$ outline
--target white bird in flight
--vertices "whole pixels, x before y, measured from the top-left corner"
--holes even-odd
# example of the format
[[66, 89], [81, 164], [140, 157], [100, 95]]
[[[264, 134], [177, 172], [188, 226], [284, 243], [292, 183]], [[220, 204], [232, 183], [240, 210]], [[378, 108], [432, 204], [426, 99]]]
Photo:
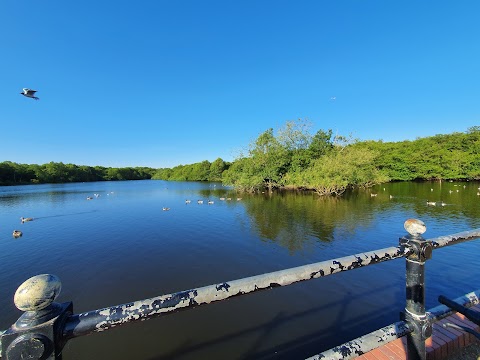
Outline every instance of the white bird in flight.
[[19, 93], [26, 97], [32, 98], [36, 100], [39, 100], [39, 98], [35, 96], [36, 90], [29, 89], [27, 88], [23, 88], [23, 92]]

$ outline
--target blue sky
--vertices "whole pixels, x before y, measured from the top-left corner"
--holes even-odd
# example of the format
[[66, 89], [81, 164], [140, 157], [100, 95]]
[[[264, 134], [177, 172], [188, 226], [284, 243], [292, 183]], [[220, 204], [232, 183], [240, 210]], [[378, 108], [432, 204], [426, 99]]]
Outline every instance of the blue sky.
[[[175, 1], [157, 0], [123, 1], [1, 0], [0, 8], [0, 161], [41, 164], [53, 161], [82, 165], [171, 167], [219, 158], [230, 161], [258, 135], [269, 128], [278, 129], [291, 119], [309, 119], [314, 130], [323, 129], [365, 140], [399, 141], [443, 133], [462, 132], [480, 123], [480, 1], [388, 1], [382, 0], [294, 1], [230, 0]], [[23, 87], [38, 90], [39, 102], [19, 95]]]

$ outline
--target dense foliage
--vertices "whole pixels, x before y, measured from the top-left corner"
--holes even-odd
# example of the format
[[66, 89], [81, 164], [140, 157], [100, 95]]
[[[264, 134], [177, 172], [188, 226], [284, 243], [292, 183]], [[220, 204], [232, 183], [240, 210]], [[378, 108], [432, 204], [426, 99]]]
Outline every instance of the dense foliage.
[[0, 163], [0, 185], [44, 183], [84, 182], [91, 181], [152, 179], [186, 181], [220, 181], [241, 191], [251, 192], [276, 189], [305, 189], [312, 190], [321, 195], [341, 194], [348, 188], [365, 187], [388, 181], [471, 179], [480, 179], [480, 126], [471, 127], [464, 133], [455, 133], [422, 138], [411, 141], [393, 142], [373, 141], [358, 141], [333, 134], [332, 130], [319, 130], [313, 135], [310, 131], [310, 124], [302, 120], [286, 122], [284, 127], [275, 132], [271, 129], [266, 130], [231, 164], [219, 158], [212, 162], [206, 160], [198, 163], [167, 168], [155, 169], [144, 167], [113, 168], [82, 166], [52, 162], [42, 165], [19, 164], [8, 161]]
[[231, 165], [222, 160], [220, 157], [211, 163], [206, 160], [201, 162], [188, 165], [180, 165], [173, 168], [161, 168], [156, 171], [152, 178], [159, 180], [184, 181], [221, 181], [223, 172]]
[[358, 141], [339, 136], [333, 136], [331, 129], [327, 131], [320, 130], [314, 135], [309, 134], [308, 125], [302, 120], [290, 122], [275, 135], [272, 129], [265, 131], [252, 143], [244, 155], [240, 156], [223, 175], [224, 183], [232, 185], [239, 189], [252, 192], [263, 189], [284, 188], [311, 189], [321, 195], [342, 194], [347, 188], [366, 187], [388, 181], [470, 179], [480, 179], [480, 126], [472, 127], [465, 133], [457, 133], [421, 138], [411, 141], [394, 142], [370, 141]]
[[331, 130], [326, 131], [320, 130], [312, 135], [309, 131], [309, 124], [301, 120], [289, 122], [275, 134], [272, 128], [263, 133], [251, 144], [245, 155], [236, 160], [228, 170], [224, 172], [223, 182], [245, 191], [251, 192], [263, 189], [293, 188], [310, 189], [321, 195], [341, 194], [349, 187], [366, 187], [388, 179], [379, 171], [374, 162], [377, 155], [376, 151], [365, 147], [355, 147], [356, 142], [340, 136], [334, 136]]
[[109, 168], [98, 166], [93, 167], [89, 166], [79, 166], [72, 164], [67, 164], [51, 162], [43, 165], [29, 164], [19, 164], [9, 161], [0, 163], [0, 185], [6, 185], [44, 183], [59, 183], [100, 181], [111, 180], [135, 180], [150, 179], [155, 171], [155, 169], [144, 167]]
[[413, 141], [391, 142], [373, 141], [361, 142], [356, 145], [379, 152], [379, 156], [375, 160], [375, 164], [389, 179], [402, 181], [411, 180], [470, 179], [480, 179], [480, 126], [470, 127], [465, 133], [440, 134], [431, 137], [419, 138]]

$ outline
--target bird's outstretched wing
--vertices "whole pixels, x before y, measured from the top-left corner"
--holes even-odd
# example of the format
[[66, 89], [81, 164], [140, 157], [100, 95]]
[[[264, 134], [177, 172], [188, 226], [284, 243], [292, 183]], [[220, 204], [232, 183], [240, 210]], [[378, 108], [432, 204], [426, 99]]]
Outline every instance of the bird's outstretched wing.
[[25, 96], [26, 97], [32, 98], [36, 100], [39, 100], [39, 98], [35, 96], [36, 90], [29, 89], [27, 88], [22, 88], [23, 92], [21, 94]]

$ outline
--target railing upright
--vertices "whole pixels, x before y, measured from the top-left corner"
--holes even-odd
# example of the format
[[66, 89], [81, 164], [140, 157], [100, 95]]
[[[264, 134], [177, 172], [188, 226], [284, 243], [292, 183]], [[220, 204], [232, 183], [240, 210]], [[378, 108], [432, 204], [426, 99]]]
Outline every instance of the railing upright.
[[406, 335], [407, 341], [407, 360], [426, 360], [426, 349], [425, 340], [432, 335], [432, 326], [426, 313], [425, 306], [425, 261], [431, 258], [433, 247], [432, 242], [423, 238], [422, 235], [426, 230], [426, 226], [422, 221], [414, 219], [410, 219], [405, 222], [404, 226], [409, 235], [400, 238], [400, 245], [406, 247], [406, 307], [402, 317], [413, 331]]

